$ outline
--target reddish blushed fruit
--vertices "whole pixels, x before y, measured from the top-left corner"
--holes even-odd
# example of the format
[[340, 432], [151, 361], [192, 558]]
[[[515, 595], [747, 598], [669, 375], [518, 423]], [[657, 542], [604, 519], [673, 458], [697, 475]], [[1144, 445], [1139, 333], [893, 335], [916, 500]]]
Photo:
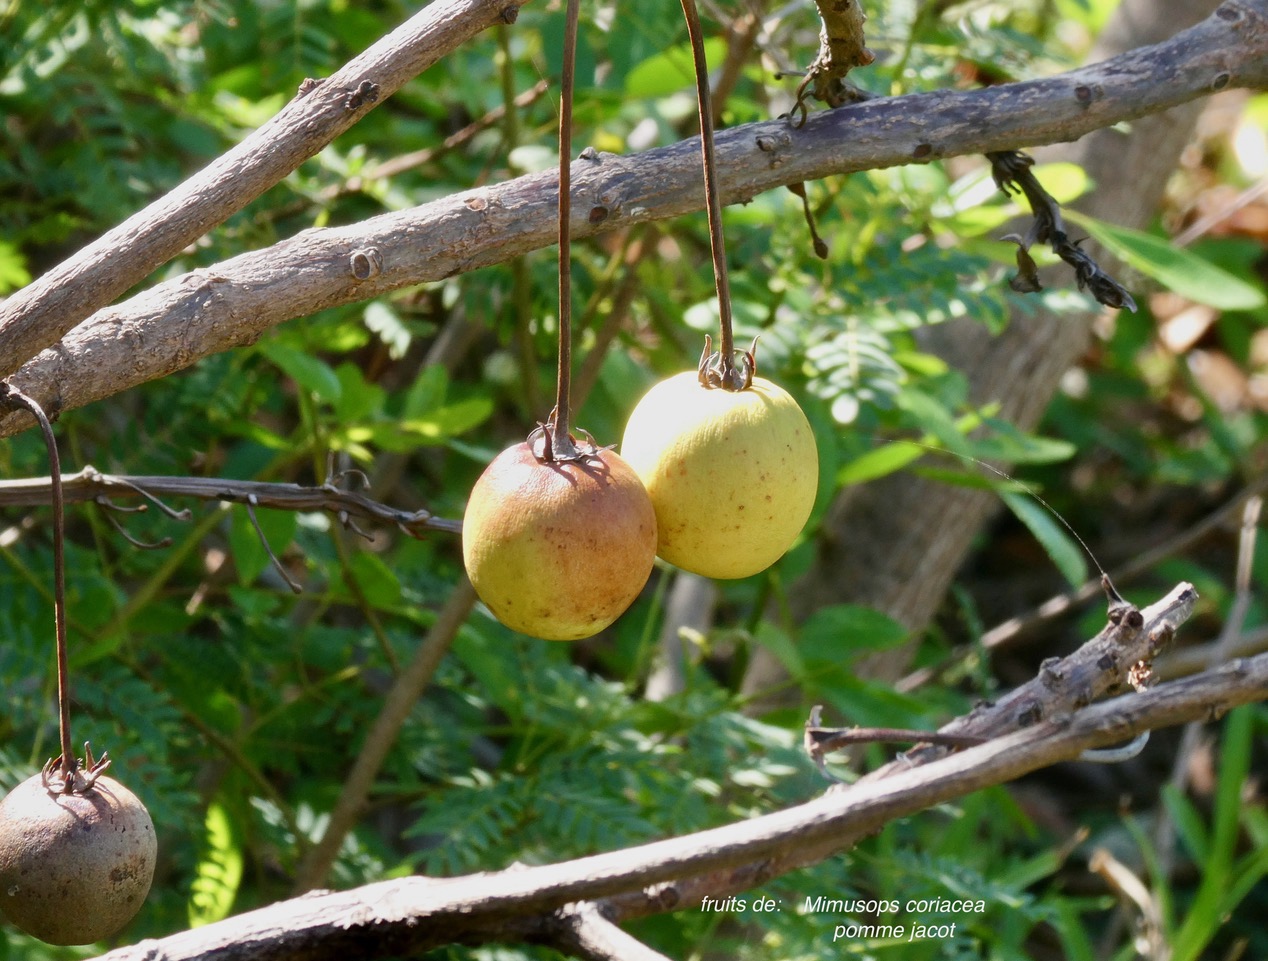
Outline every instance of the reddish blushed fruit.
[[102, 776], [83, 794], [50, 793], [39, 773], [18, 785], [0, 803], [0, 910], [18, 928], [52, 945], [90, 944], [115, 934], [137, 914], [150, 890], [158, 846], [153, 824], [142, 802], [114, 779]]
[[463, 522], [463, 552], [466, 569], [480, 599], [501, 622], [512, 629], [547, 640], [577, 640], [592, 636], [615, 621], [637, 597], [649, 577], [657, 547], [656, 515], [642, 482], [621, 457], [605, 449], [571, 462], [541, 462], [526, 441], [507, 449], [491, 462], [472, 490]]

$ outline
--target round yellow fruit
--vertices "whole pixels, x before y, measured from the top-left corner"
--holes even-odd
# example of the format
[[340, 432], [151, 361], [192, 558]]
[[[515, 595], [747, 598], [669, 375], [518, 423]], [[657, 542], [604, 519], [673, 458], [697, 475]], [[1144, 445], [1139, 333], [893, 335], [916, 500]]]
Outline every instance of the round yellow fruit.
[[648, 580], [656, 552], [657, 533], [655, 512], [641, 480], [619, 455], [605, 449], [576, 462], [541, 462], [526, 442], [505, 450], [491, 462], [472, 490], [463, 522], [463, 553], [466, 570], [480, 599], [501, 622], [514, 630], [548, 640], [577, 640], [592, 636], [612, 623], [628, 608]]
[[637, 405], [626, 427], [620, 452], [644, 483], [655, 508], [659, 535], [659, 556], [681, 568], [711, 578], [742, 578], [765, 570], [787, 551], [806, 523], [814, 503], [818, 482], [818, 457], [810, 425], [796, 401], [786, 391], [763, 377], [755, 377], [749, 389], [738, 391], [703, 387], [694, 371], [678, 374], [654, 386]]

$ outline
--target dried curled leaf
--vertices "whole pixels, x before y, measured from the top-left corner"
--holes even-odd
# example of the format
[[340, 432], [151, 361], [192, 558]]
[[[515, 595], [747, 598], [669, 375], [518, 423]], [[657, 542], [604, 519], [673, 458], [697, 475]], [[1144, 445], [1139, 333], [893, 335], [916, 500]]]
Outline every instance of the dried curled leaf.
[[1036, 243], [1046, 243], [1062, 260], [1073, 268], [1079, 289], [1089, 291], [1100, 304], [1116, 309], [1126, 308], [1134, 312], [1136, 304], [1130, 293], [1104, 270], [1080, 245], [1082, 241], [1072, 241], [1068, 236], [1058, 203], [1042, 186], [1032, 172], [1033, 159], [1021, 151], [1002, 151], [985, 154], [992, 165], [992, 176], [999, 189], [1007, 195], [1024, 195], [1035, 217], [1025, 236], [1011, 234], [1003, 237], [1018, 244], [1017, 259], [1018, 273], [1009, 280], [1010, 288], [1020, 292], [1036, 292], [1042, 290], [1035, 262], [1028, 250]]

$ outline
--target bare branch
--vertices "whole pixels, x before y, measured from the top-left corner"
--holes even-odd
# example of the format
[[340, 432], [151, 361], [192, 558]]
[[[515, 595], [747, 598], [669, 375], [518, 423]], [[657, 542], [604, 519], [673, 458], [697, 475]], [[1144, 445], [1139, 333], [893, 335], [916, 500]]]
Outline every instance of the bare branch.
[[587, 902], [566, 907], [551, 917], [543, 940], [562, 952], [589, 961], [670, 961], [666, 956], [650, 948], [622, 930], [608, 919], [597, 905]]
[[[333, 514], [346, 526], [356, 517], [396, 527], [414, 536], [430, 531], [461, 532], [461, 521], [436, 517], [426, 510], [404, 511], [375, 501], [358, 492], [340, 489], [332, 484], [310, 487], [293, 484], [197, 477], [109, 475], [87, 466], [77, 473], [63, 477], [67, 502], [95, 501], [101, 498], [143, 497], [177, 520], [189, 519], [188, 511], [177, 512], [161, 502], [159, 496], [184, 497], [295, 511], [320, 511]], [[51, 498], [49, 478], [0, 481], [0, 506], [33, 506], [48, 503]]]
[[326, 79], [306, 81], [296, 96], [273, 118], [202, 171], [0, 304], [0, 378], [10, 373], [97, 310], [110, 303], [215, 226], [225, 221], [343, 133], [380, 102], [463, 42], [493, 24], [513, 22], [524, 0], [437, 0]]
[[[1112, 593], [1107, 626], [1095, 637], [1066, 658], [1051, 658], [1042, 663], [1039, 675], [995, 702], [981, 704], [970, 713], [939, 729], [942, 734], [990, 736], [1078, 711], [1099, 698], [1130, 686], [1137, 665], [1151, 665], [1154, 658], [1171, 642], [1180, 625], [1190, 616], [1198, 595], [1191, 584], [1181, 583], [1162, 599], [1142, 611], [1129, 604], [1116, 602]], [[883, 768], [867, 777], [883, 777], [888, 769]]]
[[603, 899], [600, 906], [614, 923], [641, 915], [698, 907], [701, 898], [739, 891], [848, 847], [889, 821], [1057, 762], [1074, 759], [1085, 749], [1121, 742], [1144, 730], [1219, 715], [1237, 705], [1268, 698], [1268, 654], [1081, 710], [1073, 716], [1045, 721], [927, 764], [900, 769], [882, 780], [861, 782], [789, 809], [682, 837], [556, 864], [442, 880], [414, 877], [377, 883], [343, 893], [315, 893], [162, 939], [108, 952], [101, 961], [240, 961], [262, 957], [311, 961], [407, 955], [447, 943], [539, 938], [546, 917], [575, 902]]
[[851, 69], [871, 64], [875, 59], [874, 53], [866, 47], [863, 26], [866, 16], [858, 0], [815, 0], [821, 23], [819, 51], [797, 92], [794, 120], [800, 125], [807, 113], [805, 102], [807, 95], [835, 107], [847, 102], [849, 96], [844, 85], [845, 78]]
[[[51, 409], [75, 408], [189, 366], [201, 357], [256, 341], [266, 329], [295, 317], [498, 263], [556, 242], [557, 177], [546, 171], [344, 227], [309, 230], [277, 245], [172, 279], [96, 316], [21, 369], [12, 382]], [[781, 121], [741, 125], [718, 134], [721, 185], [727, 203], [744, 202], [762, 191], [836, 174], [1073, 139], [1095, 129], [1161, 111], [1230, 86], [1268, 87], [1268, 0], [1229, 0], [1209, 19], [1167, 41], [1052, 78], [971, 90], [879, 98], [815, 114], [798, 130]], [[702, 200], [695, 139], [636, 155], [617, 156], [590, 151], [573, 164], [573, 237], [581, 237], [700, 210]], [[14, 414], [0, 421], [0, 436], [11, 434], [27, 423]]]

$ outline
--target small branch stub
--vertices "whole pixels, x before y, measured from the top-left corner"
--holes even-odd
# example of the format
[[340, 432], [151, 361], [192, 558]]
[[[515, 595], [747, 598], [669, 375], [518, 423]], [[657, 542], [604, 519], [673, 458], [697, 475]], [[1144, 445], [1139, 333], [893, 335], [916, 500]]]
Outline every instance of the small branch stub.
[[358, 281], [364, 281], [374, 277], [381, 273], [383, 265], [382, 255], [376, 246], [354, 250], [351, 254], [349, 260], [349, 268], [354, 278]]

